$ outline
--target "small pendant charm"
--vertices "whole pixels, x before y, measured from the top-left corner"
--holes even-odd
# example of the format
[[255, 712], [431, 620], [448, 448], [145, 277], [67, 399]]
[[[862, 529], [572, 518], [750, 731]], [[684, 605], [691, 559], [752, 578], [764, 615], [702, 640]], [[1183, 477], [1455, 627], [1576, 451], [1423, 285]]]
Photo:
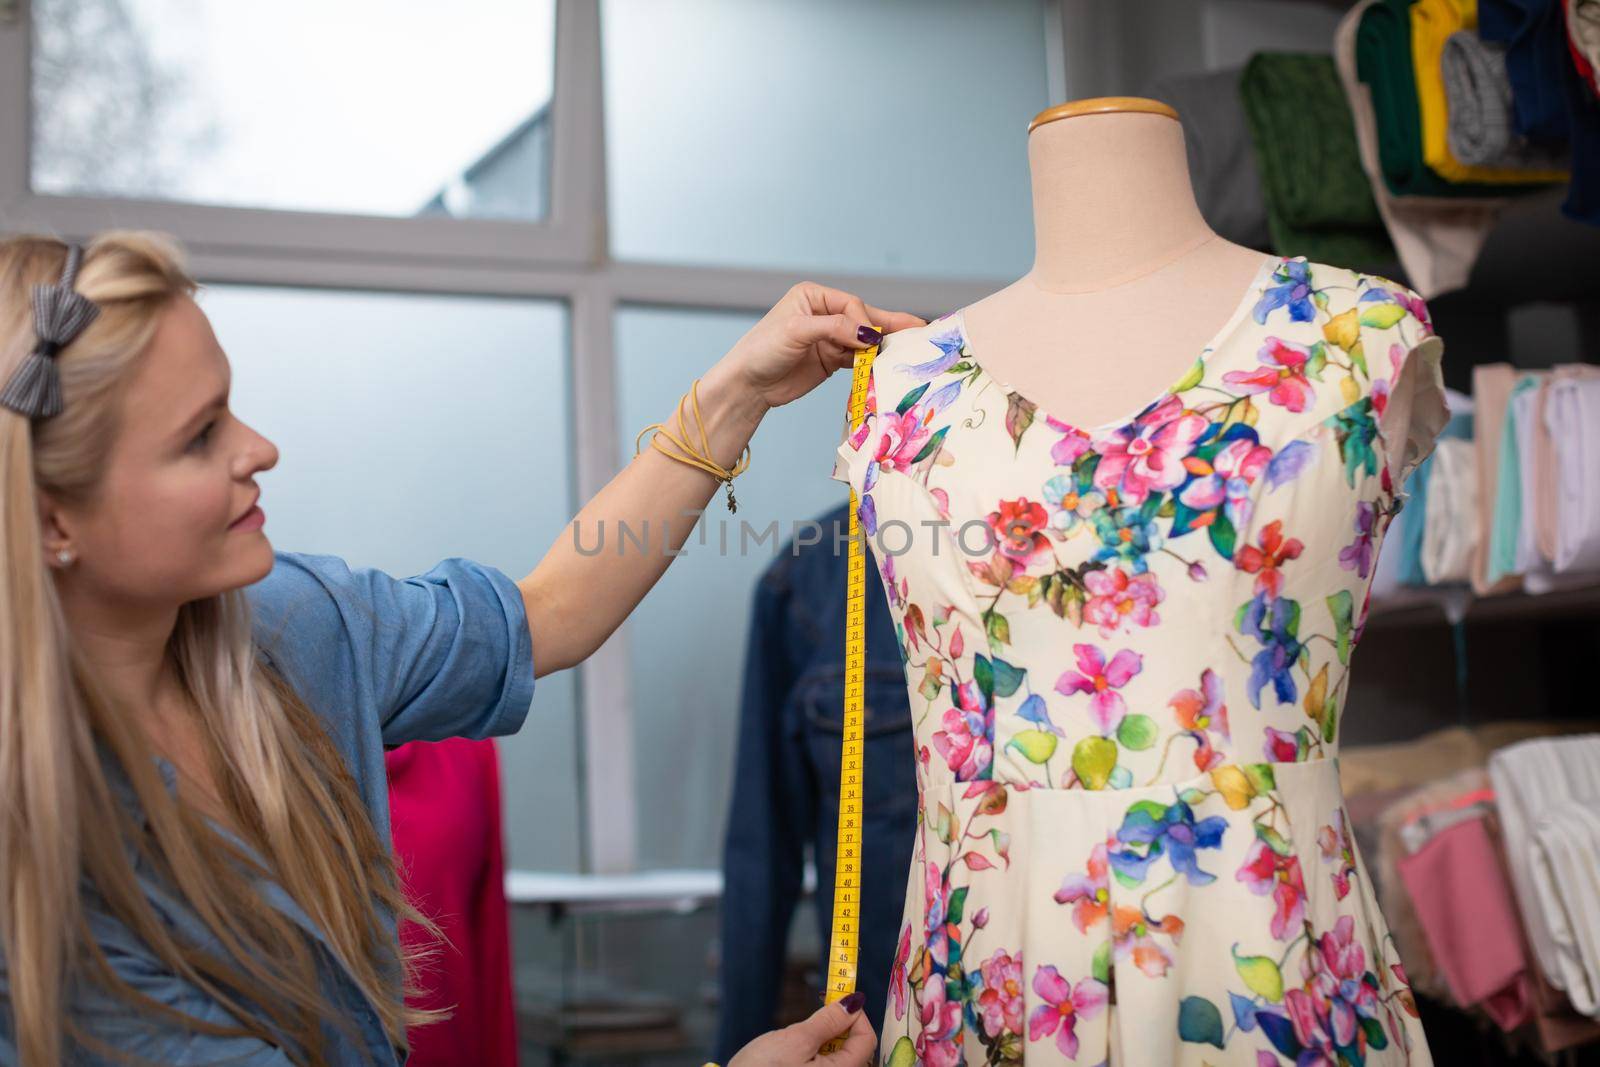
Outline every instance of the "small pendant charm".
[[727, 506], [730, 513], [736, 512], [737, 508], [733, 490], [733, 484], [732, 479], [726, 479], [725, 486], [727, 495], [726, 500]]

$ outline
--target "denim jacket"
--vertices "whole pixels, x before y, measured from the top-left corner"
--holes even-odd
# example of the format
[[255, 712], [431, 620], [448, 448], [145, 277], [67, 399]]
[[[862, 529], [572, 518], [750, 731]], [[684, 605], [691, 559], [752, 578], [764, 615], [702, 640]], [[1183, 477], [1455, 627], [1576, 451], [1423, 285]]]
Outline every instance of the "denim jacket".
[[[399, 580], [373, 568], [351, 568], [335, 556], [277, 552], [270, 576], [248, 588], [258, 648], [320, 718], [349, 769], [385, 847], [390, 843], [384, 749], [407, 741], [506, 734], [518, 730], [528, 712], [535, 687], [531, 640], [520, 590], [503, 571], [462, 558], [445, 559], [425, 574]], [[291, 1061], [280, 1047], [253, 1037], [218, 1037], [189, 1030], [165, 1018], [142, 1017], [117, 1000], [88, 987], [69, 990], [68, 1007], [76, 1022], [96, 1040], [139, 1062], [176, 1065], [227, 1064], [237, 1067], [286, 1067]], [[325, 1025], [330, 1061], [338, 1067], [400, 1064], [402, 1060], [385, 1035], [376, 1011], [329, 949], [311, 920], [279, 886], [265, 879], [258, 884], [263, 900], [302, 927], [317, 951], [323, 988], [354, 1033]], [[191, 1017], [223, 1024], [234, 1022], [215, 999], [162, 966], [142, 942], [85, 892], [86, 921], [119, 976], [150, 997]], [[217, 943], [197, 917], [140, 860], [135, 872], [141, 887], [175, 935], [215, 949]], [[11, 1003], [0, 998], [0, 1067], [16, 1067], [21, 1060], [12, 1039]], [[87, 1048], [68, 1046], [63, 1062], [90, 1067], [113, 1063]], [[125, 778], [108, 768], [114, 786], [132, 804]], [[176, 785], [171, 765], [157, 761], [169, 790]], [[0, 992], [6, 993], [4, 960], [0, 958]], [[384, 917], [392, 937], [395, 918]]]
[[[745, 1043], [774, 1026], [789, 929], [800, 893], [805, 849], [812, 848], [817, 874], [816, 914], [821, 945], [829, 944], [835, 869], [842, 730], [846, 572], [847, 503], [818, 518], [824, 534], [819, 542], [794, 550], [790, 540], [756, 586], [744, 671], [734, 785], [724, 852], [725, 887], [721, 918], [721, 1009], [715, 1055], [724, 1063]], [[866, 577], [865, 768], [858, 980], [874, 1030], [880, 1032], [914, 839], [917, 811], [913, 734], [900, 645], [895, 624], [869, 556]]]

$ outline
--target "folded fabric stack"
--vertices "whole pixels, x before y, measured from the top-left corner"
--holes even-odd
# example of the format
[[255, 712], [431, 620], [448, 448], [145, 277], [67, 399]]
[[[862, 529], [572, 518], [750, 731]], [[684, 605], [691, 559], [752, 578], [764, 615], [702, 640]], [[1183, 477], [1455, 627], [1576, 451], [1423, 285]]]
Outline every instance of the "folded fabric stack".
[[1347, 749], [1341, 756], [1341, 775], [1359, 849], [1377, 859], [1367, 868], [1414, 991], [1485, 1016], [1503, 1030], [1531, 1038], [1548, 1053], [1600, 1040], [1600, 746], [1600, 734], [1562, 735], [1572, 724], [1524, 722], [1445, 730], [1406, 744]]
[[1447, 389], [1451, 416], [1432, 453], [1415, 469], [1407, 486], [1410, 497], [1387, 536], [1372, 594], [1378, 600], [1402, 587], [1460, 585], [1483, 597], [1518, 590], [1538, 594], [1600, 585], [1600, 364], [1574, 363], [1543, 370], [1519, 370], [1504, 362], [1475, 366], [1472, 397]]
[[1492, 755], [1487, 766], [1504, 828], [1510, 871], [1535, 959], [1552, 985], [1566, 993], [1576, 1011], [1600, 1019], [1600, 734], [1560, 739], [1536, 739], [1513, 745]]
[[1476, 457], [1479, 464], [1477, 528], [1478, 544], [1470, 580], [1476, 593], [1484, 594], [1521, 588], [1530, 593], [1543, 593], [1590, 583], [1600, 563], [1600, 481], [1594, 474], [1600, 467], [1600, 366], [1568, 363], [1549, 370], [1517, 370], [1504, 363], [1474, 367], [1474, 389], [1479, 429], [1497, 425], [1498, 431], [1479, 440]]
[[1274, 248], [1305, 255], [1313, 261], [1347, 264], [1371, 270], [1393, 261], [1396, 255], [1361, 170], [1352, 119], [1330, 57], [1312, 54], [1256, 53], [1240, 74], [1239, 92], [1254, 145]]
[[1426, 299], [1464, 286], [1487, 236], [1502, 209], [1518, 194], [1564, 182], [1569, 190], [1561, 211], [1572, 219], [1600, 225], [1600, 101], [1583, 75], [1587, 44], [1600, 36], [1600, 16], [1585, 3], [1562, 4], [1562, 0], [1362, 0], [1346, 14], [1335, 35], [1333, 59], [1355, 131], [1359, 162], [1378, 213], [1412, 286]]

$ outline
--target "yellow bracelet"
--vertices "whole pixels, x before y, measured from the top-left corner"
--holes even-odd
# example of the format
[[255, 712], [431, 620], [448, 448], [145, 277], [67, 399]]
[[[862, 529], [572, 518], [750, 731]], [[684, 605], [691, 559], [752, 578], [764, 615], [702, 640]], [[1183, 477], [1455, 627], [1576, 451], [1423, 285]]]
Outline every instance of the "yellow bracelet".
[[[640, 438], [652, 429], [658, 431], [651, 439], [651, 444], [658, 451], [671, 458], [706, 471], [725, 483], [727, 493], [726, 504], [730, 512], [736, 512], [736, 501], [734, 497], [732, 479], [749, 467], [750, 450], [747, 443], [740, 458], [732, 469], [721, 466], [709, 454], [709, 441], [705, 432], [698, 403], [697, 378], [686, 397], [680, 397], [678, 404], [678, 424], [685, 428], [687, 421], [684, 415], [684, 399], [692, 395], [696, 425], [702, 446], [698, 452], [685, 441], [673, 435], [664, 423], [655, 423], [643, 428], [636, 437], [636, 458], [640, 452]], [[682, 451], [682, 456], [669, 451], [659, 441], [664, 436]]]

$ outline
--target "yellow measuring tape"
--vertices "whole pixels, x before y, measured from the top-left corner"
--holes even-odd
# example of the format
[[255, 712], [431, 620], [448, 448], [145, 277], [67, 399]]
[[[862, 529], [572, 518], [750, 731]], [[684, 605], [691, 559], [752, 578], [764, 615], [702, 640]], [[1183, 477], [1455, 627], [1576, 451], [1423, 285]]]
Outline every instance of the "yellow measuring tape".
[[[860, 501], [852, 485], [849, 500], [844, 707], [837, 852], [825, 1004], [849, 995], [856, 987], [859, 933], [862, 811], [864, 768], [865, 593], [866, 583], [865, 553], [858, 513]], [[853, 433], [864, 421], [870, 369], [879, 347], [872, 346], [856, 352], [849, 403], [850, 428]], [[823, 1047], [823, 1052], [834, 1051], [843, 1044], [842, 1036]]]

